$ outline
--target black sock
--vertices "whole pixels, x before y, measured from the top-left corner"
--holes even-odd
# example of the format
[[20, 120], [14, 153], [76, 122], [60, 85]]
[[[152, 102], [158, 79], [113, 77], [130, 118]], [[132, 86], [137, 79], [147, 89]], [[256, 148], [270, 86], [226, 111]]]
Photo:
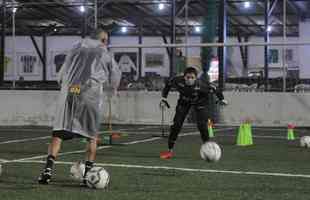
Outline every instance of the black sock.
[[93, 166], [94, 165], [94, 161], [86, 161], [85, 164], [85, 168], [84, 177], [86, 177], [86, 174], [89, 172], [87, 171], [91, 171], [90, 170]]
[[51, 155], [48, 155], [46, 163], [45, 170], [50, 169], [48, 170], [52, 170], [55, 160], [56, 159], [55, 156]]
[[210, 139], [208, 135], [206, 134], [202, 134], [201, 136], [203, 143], [205, 143], [209, 141]]
[[173, 150], [175, 143], [174, 141], [168, 141], [168, 148], [171, 152]]

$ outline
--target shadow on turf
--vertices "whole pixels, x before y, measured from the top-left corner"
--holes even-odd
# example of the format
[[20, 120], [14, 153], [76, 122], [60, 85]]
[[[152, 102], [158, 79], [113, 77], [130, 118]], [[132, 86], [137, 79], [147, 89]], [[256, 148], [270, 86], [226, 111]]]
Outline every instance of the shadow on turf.
[[149, 176], [154, 176], [169, 177], [174, 177], [178, 176], [179, 177], [183, 175], [185, 175], [181, 173], [176, 171], [170, 170], [172, 171], [161, 171], [147, 172], [141, 173], [142, 175]]
[[37, 188], [37, 184], [36, 184], [32, 182], [24, 182], [10, 181], [6, 180], [6, 181], [1, 180], [0, 182], [0, 186], [1, 190], [11, 190], [15, 191], [20, 190], [29, 190]]

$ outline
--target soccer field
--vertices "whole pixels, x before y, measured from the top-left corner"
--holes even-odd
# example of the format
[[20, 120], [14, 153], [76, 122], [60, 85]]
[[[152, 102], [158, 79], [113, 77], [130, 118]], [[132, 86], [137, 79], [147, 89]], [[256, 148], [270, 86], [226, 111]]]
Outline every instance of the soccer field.
[[[52, 182], [48, 185], [38, 185], [36, 180], [43, 166], [49, 140], [50, 130], [43, 128], [26, 128], [22, 129], [0, 128], [0, 157], [2, 164], [3, 172], [0, 178], [0, 200], [32, 200], [51, 199], [55, 200], [116, 199], [176, 199], [180, 200], [197, 199], [217, 199], [221, 200], [236, 199], [289, 199], [308, 200], [310, 193], [310, 169], [309, 165], [310, 149], [299, 148], [299, 140], [291, 141], [286, 140], [286, 129], [253, 128], [254, 146], [240, 147], [235, 145], [237, 128], [220, 127], [215, 129], [215, 141], [222, 146], [223, 154], [221, 160], [217, 163], [207, 163], [200, 158], [199, 151], [201, 143], [199, 134], [194, 127], [185, 127], [175, 149], [175, 157], [170, 160], [160, 160], [159, 152], [166, 149], [166, 138], [152, 137], [152, 134], [160, 134], [160, 129], [155, 126], [116, 126], [115, 130], [128, 133], [128, 135], [114, 141], [113, 145], [108, 145], [99, 147], [96, 164], [103, 167], [110, 173], [111, 181], [107, 190], [97, 190], [80, 187], [78, 183], [70, 178], [69, 171], [72, 164], [83, 159], [84, 155], [84, 144], [79, 140], [73, 140], [64, 143], [60, 156], [56, 165]], [[305, 129], [298, 129], [294, 131], [298, 137], [310, 133]]]

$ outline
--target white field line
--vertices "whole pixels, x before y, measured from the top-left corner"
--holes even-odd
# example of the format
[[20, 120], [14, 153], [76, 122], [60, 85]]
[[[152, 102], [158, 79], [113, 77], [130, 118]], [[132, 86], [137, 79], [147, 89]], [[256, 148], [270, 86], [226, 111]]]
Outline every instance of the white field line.
[[24, 142], [32, 141], [41, 140], [48, 139], [52, 137], [50, 136], [45, 136], [43, 137], [28, 138], [22, 139], [10, 140], [8, 141], [0, 142], [0, 145], [3, 144], [17, 143]]
[[[0, 142], [0, 145], [3, 144], [19, 143], [24, 142], [32, 141], [43, 140], [51, 138], [51, 136], [46, 136], [42, 137], [28, 138], [23, 139], [19, 139], [6, 141]], [[253, 138], [262, 138], [279, 139], [286, 139], [286, 137], [284, 136], [265, 136], [253, 135]], [[147, 135], [151, 135], [151, 133], [149, 132], [134, 132], [130, 131], [132, 132], [123, 132], [128, 134]], [[234, 130], [234, 128], [223, 128], [221, 129], [215, 129], [214, 131], [216, 132], [221, 131]], [[218, 136], [235, 137], [235, 135], [222, 134], [218, 134]], [[160, 134], [159, 132], [154, 132], [152, 133], [161, 135]], [[285, 132], [284, 134], [286, 134]], [[195, 133], [194, 135], [196, 135]], [[117, 133], [117, 130], [116, 131]]]
[[[17, 143], [24, 142], [40, 140], [43, 140], [51, 138], [51, 136], [46, 136], [42, 137], [28, 138], [21, 139], [18, 139], [6, 141], [0, 142], [0, 145], [3, 144]], [[135, 132], [131, 131], [129, 132], [125, 132], [123, 133], [133, 134], [148, 135], [152, 135], [152, 133], [157, 134], [161, 135], [160, 134], [160, 132]], [[231, 128], [225, 128], [221, 129], [215, 129], [215, 131], [220, 131], [231, 130]], [[116, 130], [115, 130], [116, 132], [118, 131]]]
[[10, 132], [16, 132], [20, 131], [25, 132], [41, 132], [52, 131], [52, 129], [47, 129], [49, 128], [43, 129], [35, 129], [35, 128], [33, 129], [29, 128], [25, 128], [25, 129], [21, 127], [22, 128], [0, 128], [0, 132], [5, 132], [3, 131]]
[[[96, 163], [96, 166], [110, 167], [131, 168], [145, 169], [160, 170], [172, 170], [188, 172], [209, 173], [222, 173], [227, 174], [248, 175], [266, 176], [287, 177], [291, 177], [306, 178], [310, 178], [310, 175], [306, 174], [302, 174], [282, 173], [262, 172], [245, 171], [229, 170], [221, 170], [203, 169], [183, 168], [176, 167], [162, 166], [158, 166], [138, 165], [122, 164], [102, 163]], [[19, 161], [17, 162], [24, 163], [46, 163], [43, 161], [32, 161], [28, 160], [26, 161]], [[65, 162], [59, 161], [55, 164], [71, 165], [75, 164], [73, 163], [75, 162]]]
[[[277, 139], [287, 139], [287, 137], [283, 136], [266, 136], [260, 135], [262, 136], [256, 135], [251, 136], [254, 138], [262, 138]], [[223, 137], [237, 137], [237, 135], [232, 135], [218, 134], [218, 136]], [[300, 138], [298, 137], [296, 136], [296, 138]]]
[[[159, 138], [155, 137], [157, 138], [152, 138], [140, 140], [133, 141], [129, 142], [121, 143], [123, 145], [130, 145], [144, 143], [159, 140], [163, 138], [157, 137]], [[44, 154], [46, 155], [42, 155], [30, 157], [18, 159], [6, 161], [1, 163], [8, 163], [24, 161], [28, 160], [41, 159], [46, 157], [48, 155]], [[87, 151], [85, 150], [76, 150], [78, 151], [73, 151], [61, 153], [58, 154], [58, 156], [68, 155], [72, 154], [83, 153]], [[181, 134], [180, 137], [188, 136], [192, 135], [196, 135], [197, 133], [198, 132], [193, 132], [191, 133]], [[113, 147], [111, 146], [100, 146], [102, 147], [98, 147], [97, 150], [105, 149]]]

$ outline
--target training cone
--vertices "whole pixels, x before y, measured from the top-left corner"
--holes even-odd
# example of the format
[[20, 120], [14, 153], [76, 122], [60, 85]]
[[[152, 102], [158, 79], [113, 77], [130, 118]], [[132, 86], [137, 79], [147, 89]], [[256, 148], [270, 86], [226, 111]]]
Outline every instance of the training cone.
[[[97, 138], [97, 145], [101, 145], [102, 143], [102, 139], [99, 135]], [[84, 139], [81, 139], [81, 143], [88, 143], [88, 140], [86, 138], [82, 138]]]
[[252, 130], [251, 124], [248, 122], [246, 123], [244, 123], [240, 125], [238, 132], [237, 141], [237, 145], [240, 146], [248, 146], [253, 145]]
[[213, 124], [211, 120], [209, 118], [208, 120], [208, 133], [210, 138], [213, 138], [214, 136]]
[[288, 124], [288, 127], [287, 140], [295, 140], [294, 130], [295, 126], [292, 124]]
[[119, 133], [115, 133], [114, 131], [111, 135], [112, 139], [117, 139], [121, 138], [121, 134]]

